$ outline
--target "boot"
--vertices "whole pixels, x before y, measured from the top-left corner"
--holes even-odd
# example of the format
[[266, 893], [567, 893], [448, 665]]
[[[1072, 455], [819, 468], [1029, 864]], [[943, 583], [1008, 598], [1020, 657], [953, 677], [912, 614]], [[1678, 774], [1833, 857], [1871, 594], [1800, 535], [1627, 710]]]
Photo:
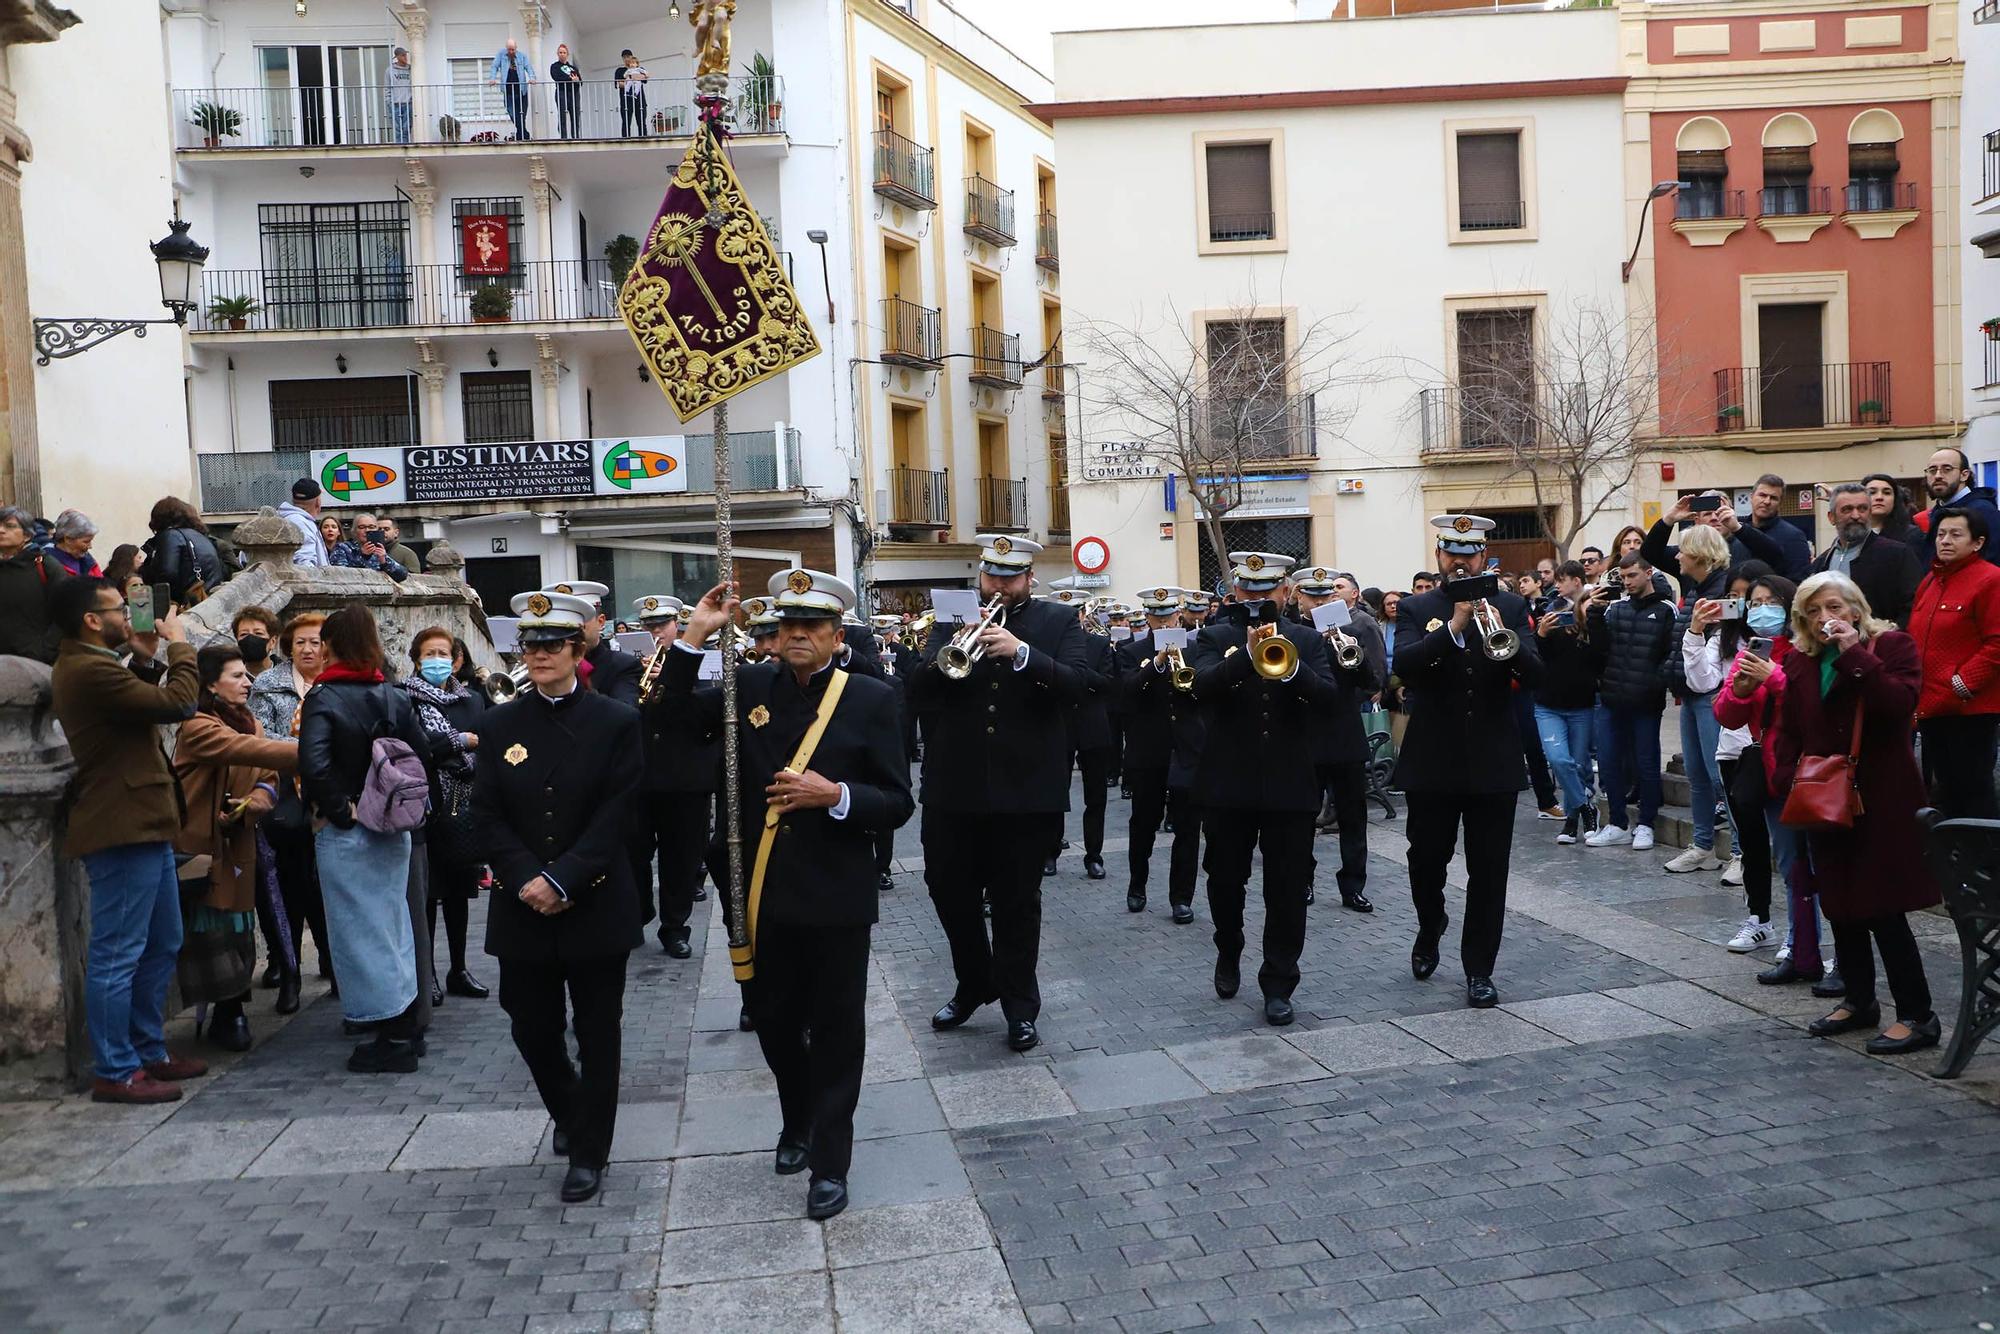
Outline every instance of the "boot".
[[300, 1007], [300, 993], [301, 983], [298, 974], [288, 972], [281, 977], [274, 1005], [275, 1012], [282, 1015], [288, 1015], [296, 1012]]
[[1337, 827], [1337, 819], [1334, 812], [1334, 803], [1333, 794], [1330, 789], [1325, 795], [1322, 808], [1316, 820], [1316, 828], [1321, 832], [1328, 832]]
[[372, 1042], [358, 1045], [350, 1056], [347, 1066], [351, 1072], [367, 1074], [392, 1073], [414, 1073], [418, 1068], [418, 1055], [415, 1044], [411, 1041], [391, 1039], [379, 1036]]

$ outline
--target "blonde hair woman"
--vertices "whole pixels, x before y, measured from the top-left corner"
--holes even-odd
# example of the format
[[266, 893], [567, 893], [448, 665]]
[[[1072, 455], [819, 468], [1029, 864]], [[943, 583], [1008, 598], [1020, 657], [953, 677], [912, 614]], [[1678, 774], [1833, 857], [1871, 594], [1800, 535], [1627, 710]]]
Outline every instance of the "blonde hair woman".
[[1810, 577], [1797, 591], [1792, 612], [1794, 654], [1788, 662], [1774, 773], [1777, 791], [1790, 791], [1802, 756], [1847, 756], [1861, 730], [1856, 779], [1863, 809], [1850, 829], [1806, 832], [1807, 871], [1832, 927], [1846, 995], [1841, 1005], [1809, 1027], [1817, 1037], [1876, 1027], [1881, 1017], [1875, 989], [1874, 954], [1878, 949], [1898, 1020], [1866, 1044], [1872, 1054], [1895, 1054], [1937, 1045], [1940, 1028], [1907, 914], [1935, 905], [1941, 897], [1921, 858], [1909, 854], [1922, 843], [1917, 811], [1924, 803], [1924, 789], [1913, 751], [1914, 710], [1921, 685], [1920, 654], [1912, 637], [1874, 616], [1862, 591], [1844, 575], [1828, 572]]
[[[1682, 597], [1666, 667], [1668, 680], [1681, 704], [1681, 748], [1691, 791], [1693, 844], [1666, 863], [1664, 869], [1676, 873], [1719, 871], [1724, 864], [1715, 851], [1718, 803], [1725, 794], [1719, 759], [1721, 729], [1713, 710], [1714, 690], [1695, 691], [1685, 678], [1685, 642], [1691, 638], [1698, 641], [1715, 632], [1707, 617], [1699, 630], [1693, 622], [1696, 607], [1726, 595], [1730, 553], [1728, 541], [1716, 528], [1700, 522], [1681, 533], [1677, 558]], [[1736, 843], [1732, 825], [1732, 848]]]

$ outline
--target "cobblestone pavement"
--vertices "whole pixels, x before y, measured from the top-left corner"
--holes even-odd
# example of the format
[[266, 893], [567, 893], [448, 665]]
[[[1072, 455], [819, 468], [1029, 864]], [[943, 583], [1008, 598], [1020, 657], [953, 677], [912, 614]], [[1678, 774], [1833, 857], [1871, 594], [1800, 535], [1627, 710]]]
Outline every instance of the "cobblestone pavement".
[[[261, 992], [251, 1020], [260, 1043], [164, 1109], [110, 1109], [46, 1087], [0, 1105], [0, 1331], [277, 1329], [803, 1331], [1290, 1329], [1941, 1330], [2000, 1324], [2000, 1051], [1984, 1053], [1955, 1085], [1927, 1079], [1935, 1053], [1895, 1062], [1802, 1033], [1827, 1003], [1753, 983], [1766, 958], [1723, 951], [1743, 906], [1711, 876], [1667, 876], [1661, 854], [1559, 847], [1523, 803], [1495, 1012], [1464, 1010], [1453, 938], [1432, 981], [1412, 981], [1401, 822], [1371, 815], [1370, 917], [1343, 911], [1332, 882], [1334, 841], [1325, 837], [1294, 1028], [1264, 1027], [1254, 986], [1230, 1003], [1212, 996], [1209, 921], [1175, 928], [1164, 906], [1165, 843], [1155, 851], [1151, 910], [1123, 910], [1126, 804], [1112, 797], [1105, 882], [1082, 877], [1080, 823], [1045, 894], [1042, 1049], [1011, 1054], [992, 1009], [951, 1034], [927, 1026], [953, 982], [917, 862], [903, 860], [877, 935], [850, 1211], [825, 1226], [803, 1220], [804, 1179], [772, 1175], [776, 1103], [753, 1037], [739, 1033], [720, 915], [698, 905], [696, 958], [636, 955], [628, 997], [617, 1157], [600, 1200], [562, 1206], [544, 1117], [495, 1003], [451, 1000], [437, 1014], [423, 1071], [405, 1078], [349, 1076], [336, 1003], [311, 986], [306, 1010], [284, 1023]], [[1921, 915], [1918, 936], [1947, 1023], [1959, 976], [1949, 922]], [[1253, 972], [1262, 911], [1252, 902], [1245, 972]]]

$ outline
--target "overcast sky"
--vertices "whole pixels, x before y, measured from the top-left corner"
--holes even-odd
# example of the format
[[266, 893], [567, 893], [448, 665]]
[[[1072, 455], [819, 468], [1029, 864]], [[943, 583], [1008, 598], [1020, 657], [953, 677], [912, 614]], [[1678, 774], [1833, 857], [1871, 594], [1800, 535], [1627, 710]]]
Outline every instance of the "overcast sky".
[[1052, 31], [1288, 19], [1294, 12], [1293, 0], [1229, 0], [1219, 5], [1213, 0], [951, 0], [953, 6], [1046, 73], [1053, 73]]

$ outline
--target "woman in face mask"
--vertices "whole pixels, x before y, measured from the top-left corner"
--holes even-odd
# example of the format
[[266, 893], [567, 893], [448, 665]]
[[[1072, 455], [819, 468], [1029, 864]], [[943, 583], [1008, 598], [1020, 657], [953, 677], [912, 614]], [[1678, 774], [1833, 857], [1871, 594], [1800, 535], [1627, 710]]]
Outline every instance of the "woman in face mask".
[[278, 637], [278, 621], [273, 614], [260, 606], [246, 606], [238, 611], [231, 630], [247, 667], [253, 678], [275, 665], [273, 650]]
[[444, 918], [451, 964], [442, 986], [437, 982], [434, 961], [429, 968], [431, 1005], [442, 1005], [446, 994], [473, 999], [485, 998], [490, 992], [469, 973], [466, 961], [469, 903], [477, 894], [481, 873], [476, 840], [470, 836], [470, 796], [478, 739], [476, 729], [487, 702], [484, 694], [465, 683], [463, 649], [451, 630], [435, 626], [419, 631], [409, 649], [415, 671], [403, 680], [431, 748], [431, 808], [419, 849], [413, 847], [413, 863], [421, 853], [427, 882], [425, 898], [429, 924], [428, 938], [434, 942], [440, 908]]

